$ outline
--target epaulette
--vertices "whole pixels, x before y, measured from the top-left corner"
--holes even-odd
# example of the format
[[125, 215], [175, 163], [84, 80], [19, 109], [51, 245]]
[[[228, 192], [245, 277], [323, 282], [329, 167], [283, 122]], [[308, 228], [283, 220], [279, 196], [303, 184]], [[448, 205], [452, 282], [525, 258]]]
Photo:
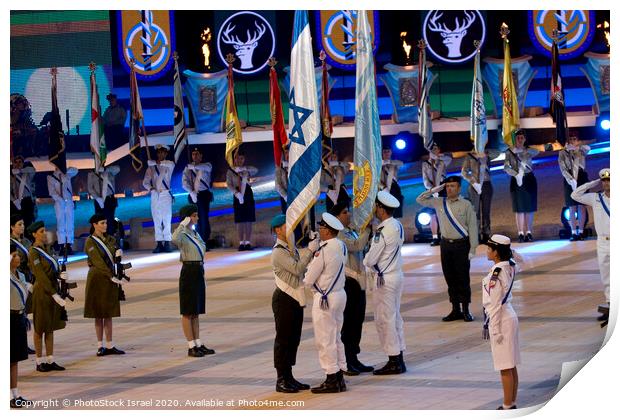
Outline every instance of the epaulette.
[[496, 267], [493, 271], [489, 284], [489, 288], [491, 288], [495, 286], [498, 279], [499, 279], [499, 275], [501, 271], [501, 269], [500, 267]]
[[382, 229], [383, 231], [384, 226], [383, 226], [379, 228], [378, 229], [375, 233], [374, 238], [374, 242], [378, 243], [380, 238], [381, 238], [382, 234]]

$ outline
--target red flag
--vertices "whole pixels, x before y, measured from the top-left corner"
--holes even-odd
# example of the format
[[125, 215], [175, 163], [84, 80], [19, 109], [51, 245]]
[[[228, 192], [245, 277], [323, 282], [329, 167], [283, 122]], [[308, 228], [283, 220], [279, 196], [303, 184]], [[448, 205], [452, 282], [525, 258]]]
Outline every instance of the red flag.
[[327, 71], [327, 65], [323, 59], [322, 66], [322, 75], [321, 98], [321, 109], [320, 109], [322, 124], [322, 130], [324, 138], [331, 138], [333, 130], [333, 125], [332, 123], [329, 105], [329, 83]]
[[270, 107], [273, 133], [274, 139], [273, 143], [274, 153], [274, 158], [275, 166], [280, 166], [284, 146], [287, 144], [287, 136], [285, 128], [281, 100], [281, 95], [277, 75], [275, 68], [272, 67], [269, 74], [270, 84]]

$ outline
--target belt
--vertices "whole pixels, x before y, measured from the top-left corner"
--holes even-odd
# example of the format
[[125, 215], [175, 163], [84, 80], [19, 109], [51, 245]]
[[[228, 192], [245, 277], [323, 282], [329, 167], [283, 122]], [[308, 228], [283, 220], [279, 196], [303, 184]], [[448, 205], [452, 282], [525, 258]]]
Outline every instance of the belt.
[[203, 266], [204, 262], [202, 261], [183, 261], [183, 264], [186, 265], [196, 265]]
[[15, 310], [11, 309], [10, 312], [12, 314], [20, 315], [24, 314], [24, 310]]
[[458, 239], [450, 239], [442, 237], [441, 240], [442, 242], [451, 243], [456, 243], [469, 242], [469, 237], [462, 238]]

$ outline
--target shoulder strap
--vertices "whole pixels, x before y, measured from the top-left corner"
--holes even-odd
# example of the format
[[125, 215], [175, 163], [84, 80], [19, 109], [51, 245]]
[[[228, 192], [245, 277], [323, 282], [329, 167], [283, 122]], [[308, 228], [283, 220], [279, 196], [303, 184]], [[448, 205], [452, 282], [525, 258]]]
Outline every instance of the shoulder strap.
[[110, 251], [103, 241], [102, 241], [94, 235], [90, 235], [90, 238], [93, 239], [96, 244], [105, 257], [106, 263], [109, 267], [113, 269], [114, 265], [114, 258], [111, 253]]
[[464, 228], [453, 215], [451, 210], [447, 203], [447, 201], [446, 197], [443, 197], [443, 206], [447, 217], [449, 221], [458, 233], [464, 238], [468, 236]]
[[610, 216], [610, 210], [607, 206], [604, 200], [603, 194], [599, 192], [598, 194], [599, 198], [599, 199], [604, 210], [608, 216], [609, 218]]

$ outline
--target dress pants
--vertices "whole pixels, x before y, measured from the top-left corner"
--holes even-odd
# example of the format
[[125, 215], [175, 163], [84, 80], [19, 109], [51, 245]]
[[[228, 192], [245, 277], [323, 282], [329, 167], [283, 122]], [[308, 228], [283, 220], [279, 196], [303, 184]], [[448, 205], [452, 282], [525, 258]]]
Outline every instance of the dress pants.
[[58, 200], [54, 202], [54, 206], [57, 222], [57, 240], [59, 245], [62, 245], [66, 243], [73, 244], [74, 240], [74, 204], [72, 200]]
[[272, 297], [272, 309], [274, 316], [276, 332], [274, 343], [274, 367], [280, 372], [285, 372], [296, 364], [296, 357], [297, 351], [300, 341], [303, 319], [303, 309], [296, 300], [276, 287]]
[[198, 232], [205, 243], [210, 239], [211, 229], [209, 219], [210, 204], [213, 199], [213, 193], [209, 190], [200, 191], [197, 195], [197, 203], [192, 200], [190, 195], [188, 195], [188, 201], [193, 204], [196, 204], [198, 208]]
[[171, 222], [172, 198], [169, 191], [158, 192], [152, 189], [151, 194], [151, 210], [153, 219], [154, 227], [155, 241], [171, 241]]
[[346, 305], [344, 311], [344, 320], [341, 333], [341, 337], [345, 350], [345, 355], [348, 363], [356, 359], [360, 351], [360, 345], [363, 323], [365, 318], [366, 304], [366, 293], [361, 288], [357, 280], [347, 276], [344, 289], [347, 297]]
[[346, 370], [346, 360], [344, 346], [342, 342], [340, 334], [343, 323], [343, 315], [347, 298], [344, 289], [337, 291], [332, 291], [328, 296], [328, 303], [329, 307], [325, 309], [320, 308], [321, 294], [314, 292], [313, 299], [312, 318], [315, 338], [315, 342], [319, 355], [319, 362], [321, 367], [327, 375], [336, 373], [342, 370]]
[[469, 195], [469, 199], [472, 204], [477, 215], [478, 225], [480, 228], [480, 234], [486, 235], [490, 236], [491, 230], [491, 206], [493, 194], [493, 187], [491, 181], [485, 181], [482, 185], [482, 193], [479, 195], [471, 185], [468, 191]]
[[400, 311], [401, 298], [403, 287], [403, 282], [402, 273], [398, 272], [390, 273], [384, 275], [384, 285], [375, 289], [373, 295], [375, 323], [379, 338], [380, 343], [385, 354], [389, 356], [395, 356], [406, 349], [404, 337], [403, 320]]
[[470, 273], [470, 262], [469, 257], [470, 243], [468, 238], [453, 240], [442, 238], [440, 244], [442, 270], [448, 287], [449, 298], [451, 303], [471, 303]]
[[599, 236], [597, 239], [597, 255], [601, 278], [604, 287], [604, 291], [606, 302], [610, 302], [610, 242], [609, 237], [605, 237]]

